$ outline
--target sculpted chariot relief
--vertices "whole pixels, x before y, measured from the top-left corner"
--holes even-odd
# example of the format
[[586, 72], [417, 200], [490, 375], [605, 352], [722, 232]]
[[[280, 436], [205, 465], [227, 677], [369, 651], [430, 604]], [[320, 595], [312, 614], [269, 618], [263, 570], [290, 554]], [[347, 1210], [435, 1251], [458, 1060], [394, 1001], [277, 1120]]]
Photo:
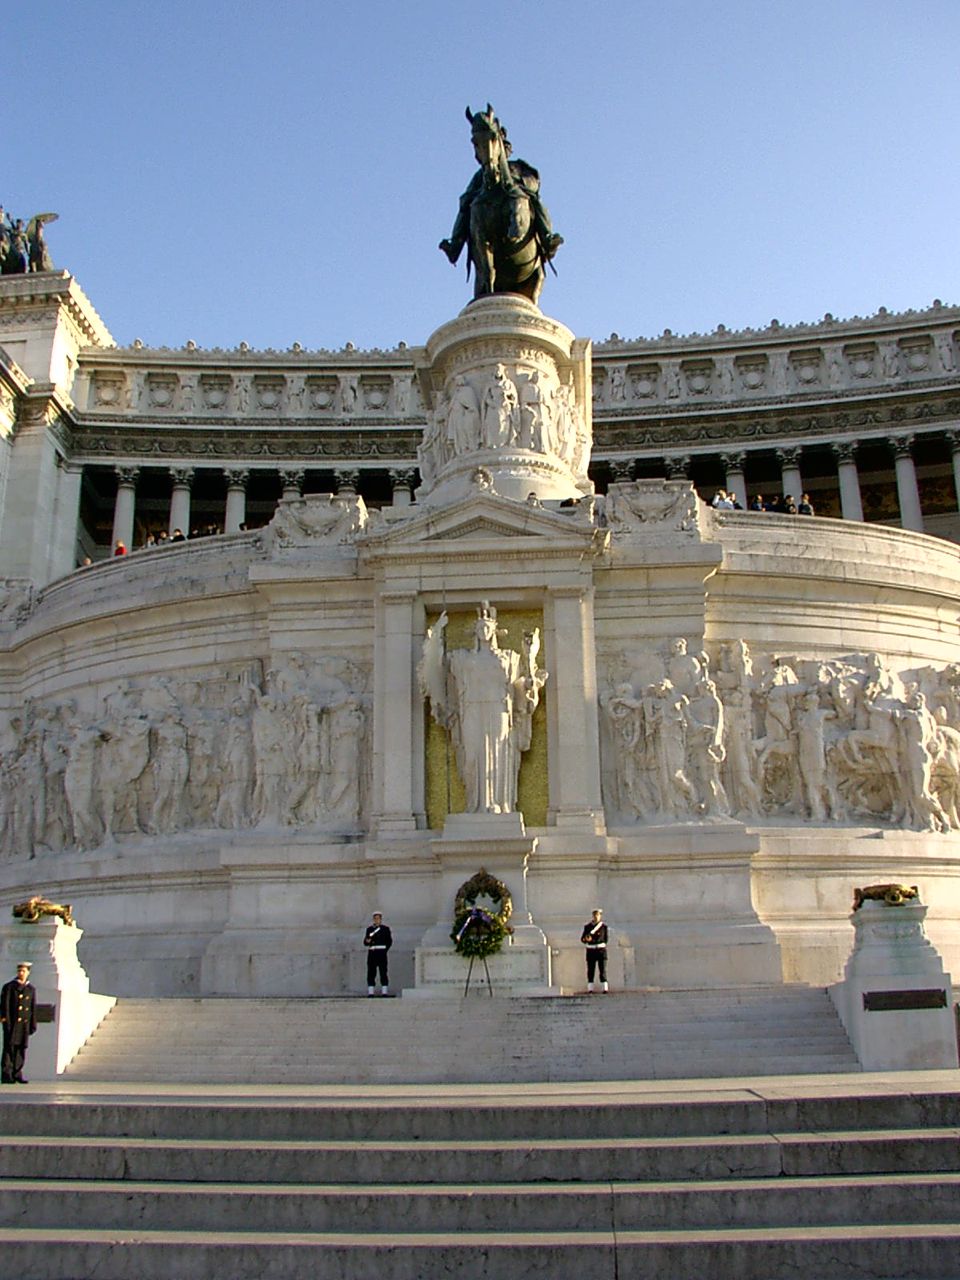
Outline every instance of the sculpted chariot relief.
[[722, 645], [715, 672], [706, 653], [693, 656], [681, 637], [657, 654], [626, 655], [623, 676], [602, 699], [604, 742], [603, 786], [607, 809], [628, 822], [661, 822], [724, 814], [745, 820], [792, 816], [812, 822], [881, 823], [935, 832], [960, 830], [960, 664], [895, 673], [876, 652], [831, 659], [755, 658], [742, 640]]
[[497, 610], [486, 601], [477, 608], [474, 649], [445, 649], [446, 611], [426, 633], [419, 671], [421, 692], [429, 701], [433, 718], [452, 734], [458, 771], [465, 787], [468, 813], [515, 813], [521, 755], [530, 747], [533, 715], [548, 673], [536, 665], [541, 641], [538, 628], [524, 634], [522, 654], [498, 646]]

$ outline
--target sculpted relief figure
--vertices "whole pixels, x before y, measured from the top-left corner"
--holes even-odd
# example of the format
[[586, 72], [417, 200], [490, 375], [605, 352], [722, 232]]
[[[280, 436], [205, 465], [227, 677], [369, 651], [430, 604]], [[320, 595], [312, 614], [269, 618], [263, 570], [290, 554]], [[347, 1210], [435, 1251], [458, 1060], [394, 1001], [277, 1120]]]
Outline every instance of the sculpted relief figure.
[[495, 449], [512, 445], [517, 442], [519, 433], [519, 399], [516, 385], [507, 374], [504, 365], [498, 364], [484, 391], [482, 400], [481, 443], [484, 448]]
[[465, 375], [458, 375], [455, 380], [446, 423], [446, 437], [452, 454], [456, 456], [476, 451], [480, 444], [480, 409], [476, 392]]
[[466, 791], [468, 813], [510, 813], [516, 810], [517, 781], [522, 753], [530, 747], [533, 715], [548, 674], [536, 665], [540, 642], [539, 629], [524, 635], [522, 654], [499, 648], [496, 610], [486, 601], [477, 609], [474, 649], [445, 650], [446, 611], [425, 637], [419, 671], [421, 692], [429, 700], [433, 718], [451, 733], [459, 772]]

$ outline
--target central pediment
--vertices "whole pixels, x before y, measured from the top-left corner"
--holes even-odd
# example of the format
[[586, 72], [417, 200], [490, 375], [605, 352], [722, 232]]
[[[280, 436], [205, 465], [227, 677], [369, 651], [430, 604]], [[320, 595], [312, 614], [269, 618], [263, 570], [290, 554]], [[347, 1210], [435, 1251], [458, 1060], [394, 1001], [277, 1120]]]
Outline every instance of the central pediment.
[[447, 542], [484, 542], [523, 539], [546, 544], [556, 548], [580, 549], [594, 541], [596, 530], [592, 520], [592, 505], [590, 499], [582, 499], [582, 505], [557, 510], [526, 502], [518, 502], [486, 492], [470, 496], [442, 508], [426, 507], [421, 511], [412, 508], [408, 519], [368, 532], [358, 542], [369, 552], [394, 553], [419, 546], [425, 550]]

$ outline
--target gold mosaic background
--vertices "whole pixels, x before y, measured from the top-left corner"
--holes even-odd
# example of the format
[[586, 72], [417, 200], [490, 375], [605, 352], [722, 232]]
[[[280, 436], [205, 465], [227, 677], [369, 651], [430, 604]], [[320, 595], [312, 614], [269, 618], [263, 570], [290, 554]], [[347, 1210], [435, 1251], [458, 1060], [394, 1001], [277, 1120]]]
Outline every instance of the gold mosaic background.
[[[448, 733], [434, 721], [425, 700], [426, 729], [425, 804], [429, 828], [442, 828], [446, 814], [463, 812], [465, 807], [464, 789], [457, 769], [454, 749]], [[549, 682], [541, 693], [541, 700], [533, 718], [531, 747], [522, 757], [518, 783], [518, 805], [527, 826], [545, 826], [548, 799], [546, 705]], [[499, 647], [522, 652], [523, 632], [539, 627], [542, 634], [538, 665], [550, 672], [550, 663], [543, 634], [542, 610], [498, 611], [498, 627], [506, 633], [498, 636]], [[473, 648], [476, 608], [456, 613], [450, 611], [446, 634], [448, 649]], [[428, 613], [427, 623], [432, 626], [439, 616], [439, 610]]]

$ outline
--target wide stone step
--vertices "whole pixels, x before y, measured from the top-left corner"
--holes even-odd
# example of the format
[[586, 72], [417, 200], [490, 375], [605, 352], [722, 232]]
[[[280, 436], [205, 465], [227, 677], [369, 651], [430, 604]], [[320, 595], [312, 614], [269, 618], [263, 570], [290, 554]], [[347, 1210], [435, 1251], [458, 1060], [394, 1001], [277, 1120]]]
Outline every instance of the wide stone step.
[[960, 1128], [890, 1131], [664, 1139], [512, 1140], [453, 1142], [231, 1142], [118, 1138], [30, 1137], [0, 1139], [0, 1174], [1, 1178], [160, 1181], [180, 1182], [394, 1184], [403, 1180], [422, 1185], [475, 1181], [482, 1166], [483, 1181], [512, 1184], [537, 1180], [577, 1182], [708, 1180], [724, 1177], [767, 1178], [898, 1173], [960, 1172]]
[[224, 1233], [91, 1229], [0, 1228], [0, 1250], [15, 1261], [15, 1274], [28, 1280], [70, 1280], [94, 1276], [99, 1280], [183, 1280], [185, 1276], [228, 1277], [232, 1280], [300, 1280], [314, 1274], [328, 1280], [500, 1280], [507, 1275], [513, 1280], [612, 1280], [642, 1276], [646, 1280], [676, 1280], [681, 1276], [714, 1277], [736, 1276], [738, 1280], [906, 1280], [956, 1280], [960, 1253], [960, 1225], [948, 1223], [877, 1225], [643, 1232], [610, 1228], [596, 1232], [550, 1232], [354, 1234], [263, 1232]]
[[659, 1183], [636, 1182], [495, 1186], [474, 1183], [433, 1185], [295, 1186], [118, 1181], [85, 1183], [12, 1179], [0, 1185], [0, 1226], [82, 1228], [92, 1223], [119, 1230], [263, 1231], [340, 1233], [353, 1232], [499, 1232], [508, 1221], [511, 1231], [565, 1232], [575, 1223], [579, 1231], [603, 1231], [615, 1222], [617, 1230], [662, 1231], [803, 1226], [819, 1228], [882, 1221], [905, 1223], [957, 1223], [960, 1218], [960, 1173], [929, 1175], [792, 1178]]
[[761, 1096], [756, 1090], [740, 1086], [710, 1097], [691, 1097], [688, 1089], [637, 1097], [637, 1085], [627, 1085], [605, 1097], [560, 1085], [542, 1092], [528, 1086], [502, 1096], [494, 1089], [474, 1097], [438, 1095], [411, 1105], [401, 1096], [388, 1096], [378, 1103], [348, 1092], [314, 1101], [280, 1093], [267, 1105], [241, 1096], [217, 1097], [216, 1103], [187, 1097], [167, 1100], [92, 1097], [86, 1100], [58, 1099], [55, 1106], [11, 1089], [0, 1108], [0, 1136], [21, 1137], [133, 1139], [228, 1142], [240, 1135], [249, 1142], [462, 1143], [468, 1141], [519, 1142], [642, 1139], [697, 1140], [732, 1135], [789, 1140], [789, 1134], [824, 1134], [824, 1140], [845, 1143], [850, 1135], [959, 1129], [960, 1099], [954, 1090], [915, 1088], [909, 1091], [881, 1088], [874, 1077], [861, 1094], [837, 1085], [828, 1092], [784, 1089], [783, 1095]]

